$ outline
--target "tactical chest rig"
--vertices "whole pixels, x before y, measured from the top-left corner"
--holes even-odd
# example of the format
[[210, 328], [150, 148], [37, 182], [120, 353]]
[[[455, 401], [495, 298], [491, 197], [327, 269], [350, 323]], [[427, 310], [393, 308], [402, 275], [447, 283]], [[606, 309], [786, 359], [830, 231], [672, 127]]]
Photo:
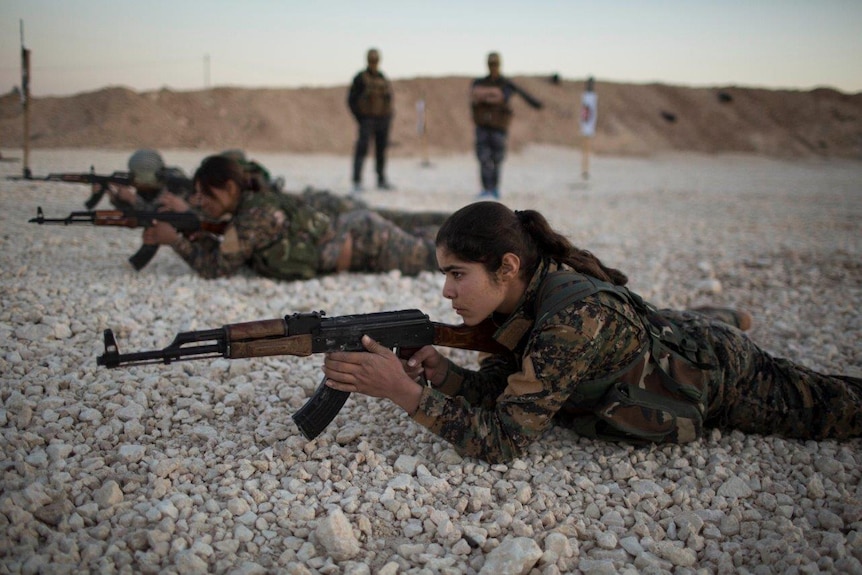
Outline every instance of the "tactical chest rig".
[[628, 289], [570, 270], [550, 272], [538, 289], [535, 329], [540, 329], [558, 312], [567, 306], [599, 292], [609, 293], [634, 307], [649, 338], [635, 358], [621, 368], [592, 380], [579, 382], [576, 391], [559, 412], [560, 418], [584, 436], [633, 442], [683, 442], [695, 440], [701, 435], [708, 396], [706, 371], [713, 367], [702, 360], [694, 342], [686, 338], [682, 330], [660, 315], [656, 308]]
[[389, 82], [381, 75], [375, 75], [365, 70], [363, 74], [364, 90], [358, 105], [360, 114], [364, 116], [377, 117], [386, 117], [392, 115], [391, 94]]
[[[478, 126], [503, 131], [507, 131], [511, 123], [513, 111], [508, 101], [505, 99], [501, 102], [488, 102], [482, 101], [474, 102], [471, 107], [473, 121]], [[505, 90], [505, 84], [502, 79], [492, 80], [488, 78], [478, 82], [476, 86], [483, 88], [496, 88], [502, 92]]]

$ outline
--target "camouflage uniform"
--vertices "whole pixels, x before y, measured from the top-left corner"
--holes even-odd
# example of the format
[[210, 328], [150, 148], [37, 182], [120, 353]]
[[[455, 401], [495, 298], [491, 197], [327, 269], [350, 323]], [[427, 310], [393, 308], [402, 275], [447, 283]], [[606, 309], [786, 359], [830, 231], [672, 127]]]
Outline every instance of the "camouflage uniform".
[[335, 271], [335, 264], [348, 235], [352, 236], [352, 252], [348, 271], [360, 272], [364, 271], [379, 272], [398, 269], [406, 275], [415, 275], [424, 270], [437, 270], [436, 247], [433, 239], [419, 235], [410, 234], [372, 210], [355, 210], [341, 215], [336, 221], [334, 227], [336, 234], [335, 238], [324, 246], [321, 252], [320, 272], [326, 273]]
[[[452, 444], [460, 453], [494, 462], [511, 459], [536, 440], [555, 422], [569, 425], [583, 435], [636, 442], [685, 442], [697, 439], [707, 427], [732, 428], [747, 432], [811, 439], [856, 437], [862, 435], [862, 380], [816, 373], [787, 360], [771, 357], [737, 329], [696, 313], [652, 309], [647, 320], [637, 306], [605, 290], [586, 296], [544, 317], [536, 330], [537, 291], [548, 273], [560, 267], [546, 261], [534, 275], [518, 309], [502, 321], [495, 337], [513, 352], [486, 357], [477, 372], [450, 363], [447, 377], [437, 389], [424, 388], [414, 419]], [[653, 329], [678, 343], [679, 354], [653, 345], [649, 334]]]
[[333, 221], [337, 220], [341, 215], [354, 210], [373, 210], [385, 219], [411, 234], [434, 239], [437, 231], [444, 221], [449, 217], [450, 213], [429, 211], [415, 212], [372, 208], [365, 202], [352, 196], [341, 196], [325, 190], [317, 190], [309, 187], [302, 192], [301, 199], [309, 206], [328, 215]]
[[[341, 215], [354, 210], [373, 210], [408, 233], [435, 240], [437, 231], [444, 221], [449, 217], [450, 213], [429, 211], [415, 212], [373, 208], [363, 201], [355, 197], [340, 196], [329, 191], [307, 187], [300, 195], [301, 200], [310, 207], [327, 215], [332, 221], [336, 221]], [[249, 179], [255, 181], [258, 189], [264, 191], [274, 191], [289, 194], [292, 192], [282, 190], [283, 182], [281, 178], [273, 179], [267, 169], [257, 162], [248, 160], [241, 149], [225, 150], [221, 155], [235, 160], [240, 163]]]
[[409, 234], [370, 210], [355, 210], [344, 213], [334, 221], [325, 213], [311, 208], [296, 195], [268, 192], [244, 192], [239, 207], [221, 241], [213, 237], [204, 237], [192, 241], [180, 236], [171, 247], [201, 276], [211, 278], [231, 275], [247, 264], [259, 274], [277, 279], [307, 279], [323, 273], [333, 273], [348, 235], [352, 237], [352, 254], [349, 271], [380, 272], [399, 269], [406, 274], [415, 274], [423, 270], [437, 270], [434, 241]]

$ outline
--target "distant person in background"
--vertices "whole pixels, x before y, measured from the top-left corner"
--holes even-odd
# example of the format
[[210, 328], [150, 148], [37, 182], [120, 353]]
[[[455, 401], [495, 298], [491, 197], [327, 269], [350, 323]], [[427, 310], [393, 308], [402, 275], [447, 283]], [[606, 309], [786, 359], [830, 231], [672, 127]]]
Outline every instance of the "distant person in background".
[[367, 68], [354, 77], [348, 96], [348, 107], [358, 123], [358, 136], [355, 146], [352, 179], [353, 185], [352, 192], [357, 193], [362, 191], [362, 171], [364, 160], [367, 154], [370, 140], [374, 138], [375, 154], [375, 164], [377, 176], [377, 188], [383, 190], [390, 190], [394, 189], [386, 176], [386, 154], [393, 113], [393, 94], [390, 82], [379, 70], [380, 54], [377, 49], [370, 49], [367, 53]]
[[582, 137], [582, 179], [589, 179], [589, 158], [591, 145], [591, 141], [595, 134], [597, 119], [597, 106], [598, 98], [594, 90], [594, 77], [589, 77], [586, 82], [585, 89], [582, 95], [581, 100], [580, 128]]
[[517, 93], [534, 109], [541, 109], [543, 104], [500, 74], [501, 61], [499, 53], [493, 52], [488, 55], [487, 63], [490, 74], [483, 78], [475, 79], [472, 84], [470, 96], [473, 120], [475, 125], [475, 146], [480, 168], [482, 190], [479, 198], [500, 198], [499, 186], [500, 170], [506, 153], [507, 135], [513, 112], [509, 102], [512, 94]]
[[437, 271], [434, 240], [428, 235], [412, 235], [372, 210], [358, 209], [342, 213], [333, 220], [328, 214], [313, 208], [296, 195], [258, 188], [256, 180], [250, 179], [238, 161], [217, 154], [204, 159], [194, 176], [195, 190], [192, 201], [206, 217], [215, 220], [229, 219], [230, 223], [221, 238], [206, 236], [189, 240], [165, 222], [158, 222], [143, 232], [144, 244], [169, 245], [198, 274], [206, 278], [231, 276], [247, 266], [260, 275], [280, 280], [301, 280], [335, 272], [384, 272], [399, 270], [406, 275], [414, 275], [424, 270]]
[[167, 206], [171, 211], [182, 212], [190, 209], [187, 199], [191, 196], [193, 189], [192, 181], [179, 167], [166, 167], [162, 156], [154, 149], [139, 149], [132, 154], [128, 161], [128, 168], [133, 186], [110, 185], [108, 189], [110, 202], [117, 208], [125, 210], [132, 209], [142, 211], [149, 211]]

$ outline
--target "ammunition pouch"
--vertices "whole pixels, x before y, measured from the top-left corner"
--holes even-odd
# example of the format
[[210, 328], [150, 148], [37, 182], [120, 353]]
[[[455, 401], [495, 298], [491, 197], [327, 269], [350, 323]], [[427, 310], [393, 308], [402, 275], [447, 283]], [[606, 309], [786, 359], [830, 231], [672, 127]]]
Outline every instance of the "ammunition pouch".
[[511, 108], [505, 103], [492, 104], [484, 103], [475, 103], [472, 107], [472, 117], [476, 126], [504, 131], [507, 131], [511, 122], [513, 113]]
[[392, 113], [392, 97], [389, 82], [383, 76], [373, 75], [366, 71], [363, 74], [363, 79], [364, 89], [358, 101], [358, 110], [361, 116], [380, 117], [390, 116]]

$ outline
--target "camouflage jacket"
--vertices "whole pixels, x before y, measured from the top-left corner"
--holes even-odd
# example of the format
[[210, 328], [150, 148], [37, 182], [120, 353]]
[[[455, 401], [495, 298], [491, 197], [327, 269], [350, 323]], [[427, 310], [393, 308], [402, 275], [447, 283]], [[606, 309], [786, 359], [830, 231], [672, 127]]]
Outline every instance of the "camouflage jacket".
[[320, 244], [333, 234], [330, 220], [325, 214], [306, 207], [297, 197], [274, 192], [247, 192], [243, 193], [239, 206], [222, 238], [207, 236], [191, 241], [181, 236], [171, 247], [196, 271], [203, 277], [210, 278], [230, 276], [247, 264], [259, 274], [277, 279], [306, 279], [317, 274]]
[[[513, 352], [486, 357], [477, 372], [450, 363], [448, 376], [438, 389], [424, 388], [414, 419], [452, 444], [460, 453], [489, 461], [505, 461], [519, 454], [558, 420], [573, 424], [580, 433], [591, 436], [608, 436], [619, 439], [658, 441], [691, 441], [701, 433], [707, 382], [705, 372], [692, 368], [684, 358], [664, 353], [659, 357], [651, 343], [650, 327], [636, 305], [604, 290], [567, 305], [537, 325], [536, 308], [538, 291], [548, 273], [560, 269], [557, 263], [545, 262], [534, 275], [516, 311], [505, 319], [494, 337]], [[660, 373], [668, 373], [689, 383], [699, 396], [700, 403], [666, 389]], [[662, 396], [656, 409], [646, 409], [623, 398], [636, 388], [650, 390]], [[665, 395], [668, 402], [679, 402], [685, 418], [669, 416], [664, 407]]]

